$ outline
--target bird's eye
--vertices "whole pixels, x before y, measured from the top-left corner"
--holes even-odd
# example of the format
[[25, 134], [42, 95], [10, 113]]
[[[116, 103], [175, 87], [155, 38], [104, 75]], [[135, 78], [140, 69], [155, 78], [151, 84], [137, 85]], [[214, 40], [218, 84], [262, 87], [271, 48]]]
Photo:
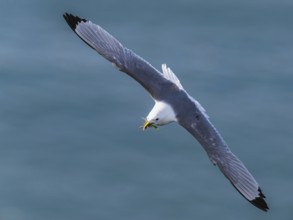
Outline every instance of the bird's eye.
[[155, 121], [158, 121], [159, 119], [160, 118], [156, 118]]

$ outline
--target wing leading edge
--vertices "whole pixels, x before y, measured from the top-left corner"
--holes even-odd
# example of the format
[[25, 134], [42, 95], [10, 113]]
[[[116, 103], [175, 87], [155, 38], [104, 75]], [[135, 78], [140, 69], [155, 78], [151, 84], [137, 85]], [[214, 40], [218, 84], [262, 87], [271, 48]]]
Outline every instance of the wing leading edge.
[[151, 95], [154, 99], [158, 100], [162, 99], [161, 95], [163, 87], [165, 91], [166, 89], [174, 87], [174, 83], [164, 77], [159, 71], [146, 61], [132, 51], [125, 47], [116, 39], [110, 34], [101, 27], [87, 20], [71, 14], [65, 13], [63, 16], [66, 21], [73, 31], [87, 44], [96, 51], [102, 56], [113, 64], [121, 71], [126, 73], [140, 83]]
[[269, 208], [265, 200], [264, 199], [265, 197], [260, 188], [259, 185], [252, 175], [241, 161], [237, 156], [233, 154], [221, 136], [216, 129], [205, 115], [199, 108], [194, 105], [194, 109], [189, 112], [191, 112], [189, 117], [185, 116], [178, 119], [179, 124], [192, 134], [204, 148], [213, 164], [218, 166], [221, 171], [241, 195], [254, 205], [263, 211], [267, 211]]

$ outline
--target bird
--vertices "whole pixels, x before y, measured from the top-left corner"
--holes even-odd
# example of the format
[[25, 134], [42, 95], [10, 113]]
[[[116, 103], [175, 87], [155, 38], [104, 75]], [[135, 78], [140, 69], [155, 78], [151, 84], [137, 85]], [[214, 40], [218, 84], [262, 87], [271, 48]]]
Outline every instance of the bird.
[[69, 13], [64, 13], [63, 16], [69, 26], [85, 43], [110, 62], [119, 70], [127, 74], [139, 83], [151, 96], [155, 104], [145, 119], [142, 129], [155, 128], [174, 122], [178, 123], [195, 138], [204, 149], [213, 165], [217, 166], [224, 175], [241, 195], [252, 204], [261, 210], [265, 211], [269, 210], [265, 197], [258, 183], [239, 158], [230, 149], [216, 128], [211, 122], [205, 110], [198, 101], [188, 94], [175, 74], [166, 64], [162, 64], [162, 73], [158, 70], [147, 61], [123, 45], [109, 33], [100, 26], [88, 20]]

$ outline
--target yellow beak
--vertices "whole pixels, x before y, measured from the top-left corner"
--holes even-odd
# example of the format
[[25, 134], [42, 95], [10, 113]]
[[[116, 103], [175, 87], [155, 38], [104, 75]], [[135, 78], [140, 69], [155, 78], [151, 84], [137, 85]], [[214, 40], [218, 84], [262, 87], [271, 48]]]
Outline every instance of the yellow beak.
[[148, 121], [145, 121], [143, 125], [143, 130], [145, 130], [152, 125], [152, 123]]
[[143, 130], [145, 130], [149, 127], [154, 127], [152, 128], [158, 129], [158, 128], [154, 123], [147, 121], [145, 121], [143, 126]]

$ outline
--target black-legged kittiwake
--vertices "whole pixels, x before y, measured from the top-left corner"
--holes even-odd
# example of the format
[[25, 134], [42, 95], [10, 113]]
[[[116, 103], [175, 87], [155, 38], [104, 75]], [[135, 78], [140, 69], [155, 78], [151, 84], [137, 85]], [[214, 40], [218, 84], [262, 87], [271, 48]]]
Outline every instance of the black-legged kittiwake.
[[125, 47], [109, 33], [99, 26], [85, 19], [66, 13], [63, 16], [73, 31], [86, 43], [114, 65], [121, 71], [126, 73], [144, 87], [150, 94], [155, 101], [155, 105], [147, 116], [142, 129], [164, 125], [172, 122], [176, 122], [186, 129], [191, 135], [195, 137], [205, 150], [213, 164], [218, 166], [221, 171], [237, 190], [245, 198], [254, 205], [264, 211], [269, 209], [265, 200], [265, 197], [255, 179], [240, 160], [231, 151], [219, 133], [210, 121], [203, 107], [185, 91], [179, 80], [172, 70], [164, 64], [162, 66], [162, 73], [142, 58], [129, 49]]

